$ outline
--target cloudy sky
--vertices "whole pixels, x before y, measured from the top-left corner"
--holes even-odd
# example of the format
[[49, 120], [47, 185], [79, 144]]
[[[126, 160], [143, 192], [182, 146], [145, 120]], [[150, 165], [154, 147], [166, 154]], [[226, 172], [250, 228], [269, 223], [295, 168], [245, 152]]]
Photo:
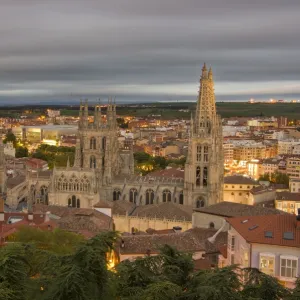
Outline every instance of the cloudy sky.
[[0, 15], [0, 104], [56, 101], [56, 103], [75, 102], [83, 96], [95, 101], [99, 96], [103, 99], [109, 95], [116, 96], [118, 102], [153, 101], [179, 101], [196, 99], [201, 68], [204, 61], [213, 68], [215, 81], [215, 93], [218, 101], [235, 100], [246, 101], [250, 98], [265, 99], [273, 98], [300, 99], [300, 0], [294, 0], [141, 0], [1, 0]]

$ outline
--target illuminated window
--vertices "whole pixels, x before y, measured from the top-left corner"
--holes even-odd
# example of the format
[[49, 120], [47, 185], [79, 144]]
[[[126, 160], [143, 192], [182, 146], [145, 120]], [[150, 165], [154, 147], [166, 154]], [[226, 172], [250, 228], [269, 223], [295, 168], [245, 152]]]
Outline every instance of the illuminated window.
[[271, 275], [273, 276], [275, 273], [275, 256], [271, 254], [266, 254], [262, 253], [261, 255], [260, 253], [260, 271], [266, 274]]

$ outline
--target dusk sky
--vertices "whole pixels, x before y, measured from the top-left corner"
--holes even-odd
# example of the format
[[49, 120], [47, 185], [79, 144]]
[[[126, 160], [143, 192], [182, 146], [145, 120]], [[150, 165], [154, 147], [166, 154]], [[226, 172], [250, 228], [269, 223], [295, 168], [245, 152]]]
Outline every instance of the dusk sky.
[[2, 0], [0, 11], [0, 104], [38, 102], [45, 103], [49, 101], [77, 103], [81, 97], [94, 100], [100, 97], [103, 99], [109, 95], [115, 96], [118, 102], [169, 101], [196, 100], [202, 65], [204, 61], [213, 68], [217, 101], [235, 100], [246, 101], [252, 97], [258, 99], [300, 99], [300, 0], [186, 0], [182, 1], [170, 0], [80, 0], [43, 0], [39, 1], [23, 0]]

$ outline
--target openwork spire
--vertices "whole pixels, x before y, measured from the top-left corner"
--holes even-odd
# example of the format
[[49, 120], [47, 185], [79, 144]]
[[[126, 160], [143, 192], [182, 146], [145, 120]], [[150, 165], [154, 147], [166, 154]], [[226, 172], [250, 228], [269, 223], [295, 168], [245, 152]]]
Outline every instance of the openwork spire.
[[196, 118], [194, 126], [195, 126], [195, 132], [197, 133], [205, 128], [211, 128], [215, 122], [216, 118], [216, 111], [214, 91], [214, 86], [212, 69], [210, 68], [208, 73], [205, 63], [202, 69], [202, 75], [200, 79], [200, 85], [197, 105], [196, 112]]

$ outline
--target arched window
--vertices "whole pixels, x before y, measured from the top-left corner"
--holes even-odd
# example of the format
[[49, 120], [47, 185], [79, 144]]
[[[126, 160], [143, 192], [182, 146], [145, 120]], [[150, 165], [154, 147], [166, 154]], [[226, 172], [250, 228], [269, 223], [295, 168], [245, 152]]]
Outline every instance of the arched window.
[[95, 156], [92, 155], [90, 158], [90, 168], [95, 169], [96, 167], [96, 160]]
[[72, 196], [72, 197], [68, 199], [68, 205], [69, 207], [80, 208], [80, 199], [77, 198], [77, 200], [75, 195]]
[[209, 228], [214, 229], [215, 228], [215, 224], [212, 222], [209, 223]]
[[90, 140], [90, 149], [96, 149], [96, 138], [94, 137], [93, 136]]
[[163, 191], [163, 202], [171, 202], [171, 194], [170, 190], [167, 189]]
[[106, 137], [103, 137], [102, 140], [102, 149], [105, 150], [106, 148]]
[[137, 196], [138, 193], [136, 189], [135, 188], [131, 188], [133, 189], [130, 189], [129, 198], [130, 202], [132, 202], [136, 204]]
[[48, 205], [48, 189], [47, 187], [43, 185], [40, 189], [40, 193], [41, 197], [40, 202], [46, 205]]
[[208, 172], [208, 171], [207, 167], [204, 167], [203, 170], [203, 186], [207, 186]]
[[179, 204], [183, 204], [184, 198], [183, 191], [181, 191], [179, 195]]
[[146, 189], [146, 205], [151, 204], [155, 203], [154, 202], [154, 195], [155, 197], [154, 192], [152, 189], [148, 189], [147, 191]]
[[113, 199], [114, 201], [119, 200], [120, 200], [121, 196], [121, 191], [117, 189], [118, 190], [114, 190], [113, 193]]
[[200, 180], [201, 176], [201, 169], [199, 165], [196, 169], [196, 186], [200, 186], [200, 184], [201, 178]]
[[196, 207], [199, 208], [206, 206], [205, 205], [205, 201], [203, 197], [201, 196], [199, 197], [198, 198], [196, 202]]

